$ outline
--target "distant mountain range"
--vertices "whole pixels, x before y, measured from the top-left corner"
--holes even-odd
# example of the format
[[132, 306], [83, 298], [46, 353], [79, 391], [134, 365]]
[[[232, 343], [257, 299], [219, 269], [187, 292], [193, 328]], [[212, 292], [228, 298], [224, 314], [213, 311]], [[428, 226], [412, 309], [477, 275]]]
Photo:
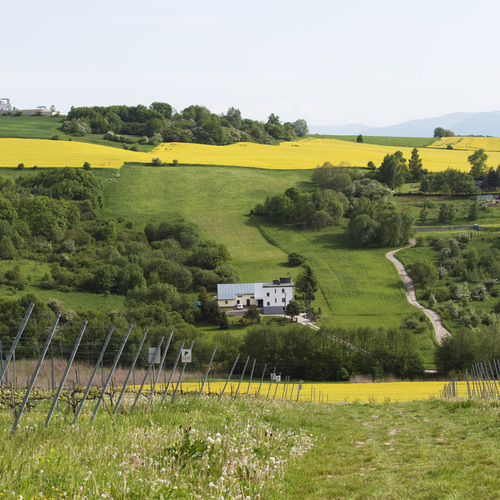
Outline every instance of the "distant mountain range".
[[311, 134], [332, 135], [355, 135], [360, 134], [370, 136], [415, 137], [432, 137], [435, 128], [440, 127], [452, 131], [457, 135], [479, 135], [500, 137], [500, 111], [494, 111], [490, 112], [460, 112], [448, 114], [432, 118], [413, 120], [390, 126], [382, 127], [371, 127], [367, 125], [359, 124], [354, 124], [331, 126], [309, 126], [309, 131]]

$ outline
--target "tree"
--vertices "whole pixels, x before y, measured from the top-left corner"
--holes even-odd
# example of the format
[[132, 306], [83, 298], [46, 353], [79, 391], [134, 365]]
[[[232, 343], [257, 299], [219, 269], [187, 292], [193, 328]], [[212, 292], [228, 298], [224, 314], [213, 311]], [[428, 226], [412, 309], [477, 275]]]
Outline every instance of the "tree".
[[357, 137], [356, 141], [358, 142], [356, 143], [363, 143], [364, 141], [363, 137], [360, 133]]
[[412, 180], [420, 180], [423, 175], [423, 165], [418, 153], [418, 149], [414, 148], [411, 153], [411, 157], [408, 163], [408, 169]]
[[447, 137], [452, 137], [455, 135], [451, 130], [447, 130], [441, 127], [438, 127], [434, 129], [434, 137], [438, 138]]
[[11, 260], [16, 258], [17, 252], [12, 240], [9, 236], [6, 235], [0, 238], [0, 259], [5, 260]]
[[304, 269], [297, 277], [295, 283], [296, 288], [297, 292], [305, 295], [308, 289], [308, 284], [315, 293], [318, 289], [318, 282], [314, 272], [309, 264], [305, 264]]
[[234, 128], [239, 129], [241, 125], [242, 121], [242, 118], [240, 110], [233, 107], [230, 107], [227, 112], [225, 116], [225, 117], [228, 121]]
[[260, 315], [258, 310], [256, 306], [255, 305], [251, 305], [247, 310], [244, 315], [245, 318], [253, 324], [254, 323], [260, 323]]
[[443, 203], [440, 208], [438, 220], [442, 223], [445, 222], [452, 222], [455, 216], [455, 209], [452, 203]]
[[290, 317], [290, 320], [292, 323], [296, 316], [300, 315], [300, 309], [299, 305], [295, 300], [291, 300], [286, 306], [285, 311], [285, 315]]
[[404, 184], [405, 178], [405, 165], [396, 154], [391, 155], [387, 154], [384, 158], [382, 163], [377, 173], [378, 180], [387, 185], [391, 190]]
[[474, 201], [471, 205], [468, 212], [468, 219], [473, 221], [477, 219], [479, 211], [479, 205], [477, 201]]
[[434, 266], [428, 261], [423, 259], [419, 259], [411, 264], [410, 269], [410, 273], [412, 278], [415, 283], [420, 284], [425, 287], [433, 282], [437, 279], [437, 272]]
[[424, 206], [421, 210], [419, 215], [419, 219], [423, 225], [424, 224], [425, 224], [427, 220], [428, 214], [428, 208]]
[[308, 126], [306, 120], [302, 119], [298, 119], [292, 124], [294, 132], [298, 137], [302, 137], [308, 134], [309, 133]]
[[482, 148], [477, 150], [472, 154], [468, 157], [468, 161], [471, 165], [470, 175], [476, 180], [482, 180], [486, 176], [487, 170], [486, 162], [488, 158], [488, 156]]

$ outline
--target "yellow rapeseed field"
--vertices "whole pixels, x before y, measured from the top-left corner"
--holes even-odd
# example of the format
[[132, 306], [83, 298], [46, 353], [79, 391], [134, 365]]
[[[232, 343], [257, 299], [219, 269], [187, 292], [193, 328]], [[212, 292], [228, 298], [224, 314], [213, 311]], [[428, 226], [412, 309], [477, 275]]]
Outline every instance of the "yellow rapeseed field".
[[26, 168], [30, 168], [35, 165], [39, 167], [82, 167], [85, 162], [89, 162], [92, 168], [119, 168], [126, 162], [147, 162], [151, 163], [152, 155], [115, 148], [72, 141], [60, 141], [33, 139], [24, 139], [2, 138], [0, 142], [0, 167], [17, 167], [19, 163], [24, 163]]
[[[300, 392], [299, 401], [345, 402], [370, 402], [374, 403], [416, 401], [438, 398], [445, 385], [445, 382], [390, 382], [386, 383], [304, 383]], [[283, 382], [279, 384], [265, 382], [260, 389], [259, 396], [278, 399], [297, 400], [298, 384], [290, 382], [286, 388]], [[220, 394], [226, 382], [210, 382], [204, 386], [204, 394], [209, 392]], [[182, 384], [182, 391], [199, 392], [201, 383], [188, 382]], [[227, 385], [225, 396], [235, 395], [238, 386], [238, 381], [232, 381]], [[467, 382], [458, 382], [458, 397], [467, 397]], [[238, 397], [245, 397], [248, 387], [248, 383], [243, 381], [238, 392]], [[259, 383], [252, 383], [248, 395], [254, 397], [259, 391]], [[158, 392], [164, 390], [164, 385], [157, 387]], [[169, 392], [173, 389], [171, 385]]]
[[[293, 169], [312, 169], [328, 161], [334, 165], [359, 166], [365, 167], [370, 160], [379, 166], [386, 154], [401, 150], [406, 158], [410, 158], [412, 148], [401, 148], [343, 141], [339, 140], [310, 138], [295, 142], [287, 142], [274, 146], [249, 143], [238, 143], [226, 146], [216, 146], [182, 143], [163, 143], [149, 153], [133, 152], [116, 148], [77, 142], [30, 139], [0, 139], [0, 167], [16, 167], [20, 163], [24, 163], [27, 169], [35, 165], [39, 167], [81, 167], [84, 162], [89, 162], [93, 168], [120, 168], [124, 162], [151, 163], [153, 157], [159, 157], [163, 162], [172, 163], [174, 159], [183, 164], [234, 166], [284, 170]], [[482, 147], [489, 153], [488, 165], [497, 166], [500, 162], [500, 139], [488, 138], [447, 138], [447, 140], [471, 140], [469, 149], [455, 147], [451, 150], [446, 149], [446, 143], [437, 142], [437, 147], [419, 148], [419, 153], [424, 165], [430, 171], [440, 171], [450, 167], [465, 171], [471, 170], [467, 161], [470, 151]], [[490, 141], [489, 145], [477, 142], [473, 141]]]
[[[450, 145], [456, 150], [474, 151], [478, 149], [484, 149], [487, 153], [500, 151], [500, 138], [494, 137], [446, 137], [440, 139], [432, 144], [431, 148], [446, 148]], [[492, 163], [495, 167], [498, 165], [498, 161]]]
[[[179, 163], [186, 164], [217, 165], [251, 167], [270, 169], [311, 169], [328, 161], [334, 165], [343, 164], [347, 166], [366, 166], [369, 161], [373, 161], [378, 167], [386, 154], [401, 150], [406, 158], [410, 159], [412, 148], [401, 148], [343, 141], [332, 139], [318, 139], [312, 138], [294, 142], [286, 142], [275, 146], [247, 143], [238, 143], [227, 146], [215, 146], [181, 143], [164, 143], [153, 150], [152, 154], [159, 157], [165, 162], [172, 162], [175, 158]], [[466, 161], [470, 151], [433, 148], [419, 148], [419, 154], [423, 161], [424, 167], [431, 171], [442, 171], [449, 167], [465, 171], [470, 171], [470, 164]], [[496, 167], [500, 162], [500, 152], [491, 152], [489, 162]]]

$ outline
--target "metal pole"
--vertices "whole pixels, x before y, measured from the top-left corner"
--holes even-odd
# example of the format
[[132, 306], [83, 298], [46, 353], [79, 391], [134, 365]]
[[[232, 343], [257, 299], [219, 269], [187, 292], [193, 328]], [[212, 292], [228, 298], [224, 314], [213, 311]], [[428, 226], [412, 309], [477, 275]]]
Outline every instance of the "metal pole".
[[0, 381], [2, 380], [12, 357], [16, 347], [22, 335], [35, 305], [34, 303], [30, 303], [30, 304], [19, 329], [9, 351], [6, 358], [5, 363], [0, 373]]
[[114, 330], [114, 326], [111, 326], [107, 337], [103, 346], [101, 350], [100, 355], [92, 373], [85, 392], [83, 397], [75, 414], [75, 419], [74, 417], [73, 425], [75, 425], [84, 405], [91, 388], [94, 378], [96, 375], [100, 365], [103, 359], [105, 352]]
[[212, 363], [217, 349], [217, 346], [215, 346], [208, 365], [202, 384], [198, 395], [198, 399], [200, 399], [201, 395], [202, 395], [204, 386], [208, 377], [211, 366]]
[[240, 387], [246, 370], [250, 357], [248, 356], [245, 363], [240, 379], [239, 383], [237, 387], [234, 398], [236, 398], [238, 394], [239, 390]]
[[[178, 382], [175, 389], [171, 399], [172, 403], [173, 402], [176, 396], [180, 385], [182, 380], [183, 375], [185, 371], [185, 369], [188, 363], [184, 361], [181, 371], [178, 381]], [[189, 349], [192, 349], [194, 344], [194, 340], [192, 340]]]
[[279, 384], [276, 380], [276, 388], [273, 396], [273, 400], [275, 399], [277, 392]]
[[105, 392], [110, 382], [119, 360], [133, 326], [134, 325], [130, 324], [120, 347], [113, 364], [109, 374], [102, 388], [101, 396], [99, 398], [95, 407], [93, 414], [91, 418], [91, 423], [94, 420], [100, 405], [104, 398]]
[[274, 367], [274, 369], [271, 375], [271, 381], [268, 390], [267, 394], [266, 399], [270, 397], [269, 396], [273, 381], [275, 381], [276, 369], [276, 367]]
[[267, 363], [265, 363], [261, 378], [257, 394], [257, 398], [260, 394], [260, 392], [263, 381], [265, 374], [267, 366]]
[[152, 388], [149, 399], [149, 403], [151, 403], [152, 402], [156, 387], [160, 374], [162, 371], [166, 357], [171, 341], [174, 331], [173, 329], [172, 329], [169, 336], [164, 352], [162, 356], [157, 375]]
[[35, 382], [43, 361], [47, 352], [49, 346], [54, 334], [61, 315], [58, 313], [55, 318], [54, 322], [50, 331], [41, 355], [39, 359], [28, 388], [25, 395], [13, 426], [11, 432], [12, 435], [17, 427], [30, 395], [34, 386]]
[[467, 369], [465, 370], [467, 385], [468, 395], [469, 399], [471, 396], [471, 392], [469, 384], [469, 379]]
[[152, 358], [151, 362], [150, 362], [144, 378], [140, 388], [138, 392], [131, 408], [131, 410], [133, 410], [142, 392], [144, 386], [150, 373], [157, 355], [160, 351], [164, 338], [164, 336], [162, 336], [160, 342], [157, 347]]
[[181, 357], [183, 348], [184, 348], [184, 343], [183, 341], [180, 348], [175, 362], [169, 377], [169, 379], [164, 392], [161, 403], [162, 404], [164, 403], [167, 393], [169, 387], [176, 369], [178, 363]]
[[123, 396], [127, 389], [127, 386], [133, 370], [137, 361], [148, 333], [148, 329], [145, 329], [140, 343], [137, 349], [136, 353], [132, 362], [132, 365], [127, 375], [126, 379], [124, 383], [117, 402], [113, 410], [113, 415], [115, 415], [121, 402]]
[[252, 382], [253, 375], [256, 362], [256, 359], [254, 359], [251, 371], [250, 378], [247, 389], [246, 395], [246, 399], [248, 398], [249, 390], [250, 390], [250, 386]]
[[497, 397], [500, 398], [500, 395], [497, 384], [497, 381], [490, 361], [488, 359], [488, 364], [489, 370], [491, 373], [492, 380], [495, 388], [496, 389]]
[[14, 350], [12, 359], [13, 363], [13, 373], [12, 382], [14, 391], [18, 390], [17, 389], [17, 385], [16, 368], [15, 356], [15, 352]]
[[293, 394], [295, 383], [296, 381], [294, 380], [292, 384], [292, 386], [290, 396], [290, 401], [294, 400], [293, 399]]
[[75, 344], [73, 350], [69, 359], [64, 373], [59, 386], [57, 393], [54, 398], [50, 410], [46, 419], [45, 425], [48, 426], [52, 417], [54, 411], [63, 388], [71, 367], [75, 357], [80, 344], [82, 338], [88, 323], [87, 320], [83, 322], [79, 335]]
[[223, 395], [230, 380], [236, 365], [239, 359], [240, 355], [241, 354], [238, 354], [230, 372], [229, 376], [221, 393], [219, 396], [218, 401], [219, 399], [219, 402]]

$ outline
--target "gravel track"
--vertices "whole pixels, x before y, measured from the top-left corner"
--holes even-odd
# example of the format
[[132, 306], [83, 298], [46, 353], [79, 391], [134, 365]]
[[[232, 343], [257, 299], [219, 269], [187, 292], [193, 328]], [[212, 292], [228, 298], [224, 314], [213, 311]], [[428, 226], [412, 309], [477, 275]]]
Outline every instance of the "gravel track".
[[388, 252], [385, 256], [395, 265], [404, 285], [408, 301], [413, 305], [422, 310], [431, 321], [434, 328], [436, 340], [440, 343], [442, 343], [443, 339], [452, 334], [443, 326], [440, 314], [435, 311], [421, 305], [417, 300], [413, 281], [407, 273], [404, 265], [393, 255], [400, 250], [414, 246], [417, 243], [413, 240], [411, 240], [411, 245]]

